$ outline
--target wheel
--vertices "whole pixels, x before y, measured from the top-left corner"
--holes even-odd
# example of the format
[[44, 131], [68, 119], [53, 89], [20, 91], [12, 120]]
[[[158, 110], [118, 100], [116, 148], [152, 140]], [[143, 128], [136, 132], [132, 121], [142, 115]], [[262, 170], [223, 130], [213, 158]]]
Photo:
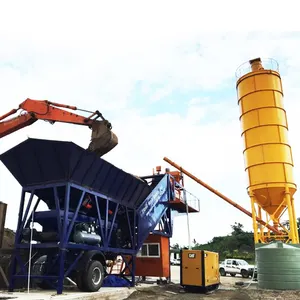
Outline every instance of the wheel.
[[226, 274], [225, 269], [221, 268], [219, 271], [221, 276], [226, 276]]
[[248, 278], [249, 276], [249, 274], [247, 270], [241, 270], [241, 274], [243, 278]]
[[[84, 291], [91, 292], [95, 292], [99, 290], [102, 285], [104, 278], [104, 270], [103, 266], [100, 262], [96, 260], [92, 260], [89, 264], [85, 271], [81, 273], [82, 286], [81, 286]], [[81, 283], [78, 284], [81, 285]]]
[[237, 275], [234, 273], [229, 274], [233, 277], [235, 277]]

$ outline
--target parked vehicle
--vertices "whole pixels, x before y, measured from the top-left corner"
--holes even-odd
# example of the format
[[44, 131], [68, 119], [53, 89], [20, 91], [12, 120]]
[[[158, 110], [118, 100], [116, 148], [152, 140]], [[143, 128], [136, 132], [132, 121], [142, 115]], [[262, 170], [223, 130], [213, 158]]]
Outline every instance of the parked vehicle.
[[244, 260], [238, 259], [227, 259], [219, 264], [219, 271], [221, 276], [225, 276], [229, 274], [233, 277], [237, 275], [238, 274], [242, 276], [244, 278], [248, 278], [253, 276], [254, 273], [254, 277], [257, 276], [257, 270], [256, 266], [248, 264], [249, 263]]
[[180, 265], [180, 259], [176, 259], [172, 258], [170, 260], [170, 264], [173, 265]]

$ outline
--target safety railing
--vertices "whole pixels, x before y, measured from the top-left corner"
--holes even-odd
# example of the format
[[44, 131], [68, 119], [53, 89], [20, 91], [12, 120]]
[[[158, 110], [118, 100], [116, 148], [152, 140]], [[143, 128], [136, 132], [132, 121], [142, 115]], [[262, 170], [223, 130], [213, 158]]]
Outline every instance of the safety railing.
[[[266, 70], [270, 70], [274, 71], [279, 72], [279, 65], [277, 61], [271, 58], [261, 58], [261, 63], [264, 69]], [[238, 67], [235, 73], [235, 76], [237, 80], [246, 74], [252, 72], [251, 65], [249, 61], [245, 62]]]
[[[193, 209], [200, 211], [200, 199], [191, 193], [189, 192], [183, 187], [180, 184], [176, 183], [175, 192], [175, 199], [177, 199], [186, 204]], [[185, 191], [185, 196], [184, 194]]]
[[[170, 178], [171, 186], [172, 193], [171, 191], [169, 203], [170, 202], [174, 201], [179, 201], [186, 204], [191, 208], [195, 210], [200, 211], [200, 199], [186, 190], [176, 179], [173, 175], [169, 174]], [[161, 176], [162, 179], [163, 175], [152, 175], [150, 176], [146, 176], [140, 177], [144, 180], [151, 180], [157, 176]], [[186, 197], [184, 196], [184, 192], [185, 190]]]
[[186, 196], [187, 205], [192, 208], [198, 211], [200, 211], [200, 199], [195, 196], [192, 194], [188, 192], [187, 193], [187, 198]]

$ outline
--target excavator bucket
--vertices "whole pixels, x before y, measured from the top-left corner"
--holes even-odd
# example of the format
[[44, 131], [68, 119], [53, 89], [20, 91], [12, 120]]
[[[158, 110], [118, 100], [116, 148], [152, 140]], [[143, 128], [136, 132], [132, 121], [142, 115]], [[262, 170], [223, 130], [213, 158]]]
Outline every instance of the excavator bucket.
[[93, 152], [98, 156], [100, 157], [112, 150], [118, 143], [118, 139], [116, 135], [109, 128], [107, 124], [107, 122], [99, 121], [101, 122], [94, 122], [92, 125], [92, 130], [91, 141], [87, 150]]

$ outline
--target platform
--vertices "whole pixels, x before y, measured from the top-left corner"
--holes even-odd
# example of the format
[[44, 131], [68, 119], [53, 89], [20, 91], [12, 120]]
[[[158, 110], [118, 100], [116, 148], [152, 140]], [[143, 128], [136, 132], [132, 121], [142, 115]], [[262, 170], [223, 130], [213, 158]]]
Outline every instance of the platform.
[[[184, 195], [184, 187], [183, 187], [178, 184], [176, 184], [175, 189], [175, 199], [171, 201], [169, 201], [169, 207], [173, 210], [177, 211], [179, 213], [196, 213], [200, 211], [200, 200], [193, 195], [187, 192], [185, 193], [187, 194], [185, 198]], [[186, 197], [186, 201], [185, 200]]]
[[195, 203], [194, 205], [188, 201], [188, 206], [183, 200], [177, 199], [176, 200], [170, 201], [169, 200], [169, 205], [171, 209], [176, 211], [180, 213], [187, 213], [185, 212], [192, 213], [196, 213], [200, 211], [199, 205], [198, 205]]

